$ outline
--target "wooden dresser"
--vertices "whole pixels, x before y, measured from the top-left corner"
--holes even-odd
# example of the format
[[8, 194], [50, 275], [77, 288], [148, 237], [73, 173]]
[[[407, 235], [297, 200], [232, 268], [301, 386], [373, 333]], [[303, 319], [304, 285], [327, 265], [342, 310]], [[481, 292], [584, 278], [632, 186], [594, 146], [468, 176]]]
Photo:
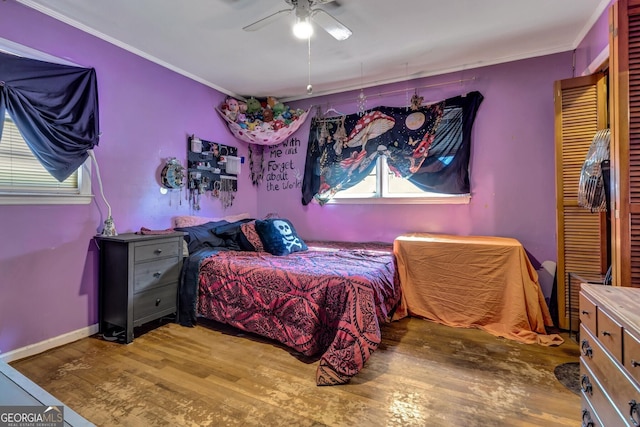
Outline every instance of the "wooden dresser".
[[104, 334], [109, 328], [116, 327], [122, 328], [125, 334], [124, 342], [129, 343], [134, 339], [134, 327], [177, 312], [178, 287], [183, 257], [183, 244], [184, 232], [158, 235], [139, 235], [132, 233], [108, 237], [100, 236], [96, 237], [100, 250], [100, 307], [99, 320], [100, 332]]
[[580, 345], [581, 349], [580, 366], [580, 381], [582, 392], [582, 427], [592, 427], [640, 426], [640, 289], [587, 284], [582, 284], [580, 294]]

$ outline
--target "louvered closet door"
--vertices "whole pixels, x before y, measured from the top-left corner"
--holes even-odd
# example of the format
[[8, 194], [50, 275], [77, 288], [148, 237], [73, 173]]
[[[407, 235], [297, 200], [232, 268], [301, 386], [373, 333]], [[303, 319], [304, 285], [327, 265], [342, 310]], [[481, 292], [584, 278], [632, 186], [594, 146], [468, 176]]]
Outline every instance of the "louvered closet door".
[[555, 85], [556, 188], [557, 237], [558, 241], [557, 284], [559, 327], [569, 329], [569, 316], [573, 318], [572, 327], [578, 324], [579, 285], [574, 283], [570, 289], [568, 277], [569, 273], [583, 273], [601, 274], [606, 268], [606, 226], [604, 213], [594, 213], [577, 205], [580, 173], [594, 136], [597, 131], [606, 127], [606, 77], [599, 74], [559, 81]]
[[610, 17], [611, 22], [610, 47], [611, 69], [612, 141], [611, 156], [612, 174], [613, 229], [612, 261], [614, 285], [640, 287], [640, 0], [621, 0], [612, 6]]

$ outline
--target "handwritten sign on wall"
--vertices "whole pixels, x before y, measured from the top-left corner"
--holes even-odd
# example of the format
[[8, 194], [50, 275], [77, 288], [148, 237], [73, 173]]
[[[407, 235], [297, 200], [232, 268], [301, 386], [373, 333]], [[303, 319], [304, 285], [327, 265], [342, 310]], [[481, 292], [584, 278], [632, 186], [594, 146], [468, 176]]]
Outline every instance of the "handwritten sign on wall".
[[266, 171], [266, 191], [279, 191], [295, 189], [300, 189], [302, 185], [302, 175], [299, 168], [294, 164], [294, 156], [298, 154], [301, 143], [298, 138], [290, 138], [278, 145], [271, 148], [267, 160]]

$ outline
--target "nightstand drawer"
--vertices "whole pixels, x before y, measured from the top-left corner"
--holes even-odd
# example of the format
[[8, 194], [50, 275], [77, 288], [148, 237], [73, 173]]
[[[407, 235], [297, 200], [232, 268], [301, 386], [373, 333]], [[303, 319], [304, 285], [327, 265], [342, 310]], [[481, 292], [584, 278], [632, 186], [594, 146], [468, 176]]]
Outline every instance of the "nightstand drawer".
[[136, 294], [133, 298], [134, 300], [134, 324], [140, 324], [144, 323], [149, 319], [155, 319], [164, 315], [172, 313], [176, 311], [177, 293], [177, 286], [172, 284]]
[[178, 282], [181, 264], [179, 258], [175, 257], [135, 264], [134, 283], [134, 293], [136, 293], [172, 282]]
[[165, 239], [140, 243], [136, 243], [134, 254], [136, 263], [142, 261], [168, 257], [177, 257], [181, 250], [181, 246], [179, 246], [176, 238], [168, 238], [170, 239]]

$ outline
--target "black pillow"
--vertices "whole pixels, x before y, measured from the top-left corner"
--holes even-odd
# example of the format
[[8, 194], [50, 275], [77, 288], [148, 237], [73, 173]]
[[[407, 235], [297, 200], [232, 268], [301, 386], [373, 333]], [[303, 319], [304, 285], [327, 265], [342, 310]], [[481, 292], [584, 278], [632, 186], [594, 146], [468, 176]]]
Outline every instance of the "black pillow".
[[308, 248], [304, 241], [300, 238], [290, 221], [285, 219], [275, 218], [276, 219], [256, 220], [255, 225], [256, 230], [264, 246], [265, 251], [277, 256], [286, 255], [296, 252], [308, 250]]
[[216, 235], [223, 238], [227, 247], [232, 250], [243, 251], [251, 251], [255, 249], [246, 238], [242, 232], [241, 226], [245, 223], [253, 221], [253, 219], [244, 219], [216, 227], [213, 231]]
[[218, 236], [213, 233], [216, 227], [222, 226], [229, 223], [226, 221], [219, 221], [217, 222], [210, 222], [196, 226], [184, 227], [176, 227], [175, 230], [180, 231], [187, 232], [185, 239], [188, 245], [188, 250], [190, 255], [200, 249], [207, 247], [226, 247], [224, 238]]

